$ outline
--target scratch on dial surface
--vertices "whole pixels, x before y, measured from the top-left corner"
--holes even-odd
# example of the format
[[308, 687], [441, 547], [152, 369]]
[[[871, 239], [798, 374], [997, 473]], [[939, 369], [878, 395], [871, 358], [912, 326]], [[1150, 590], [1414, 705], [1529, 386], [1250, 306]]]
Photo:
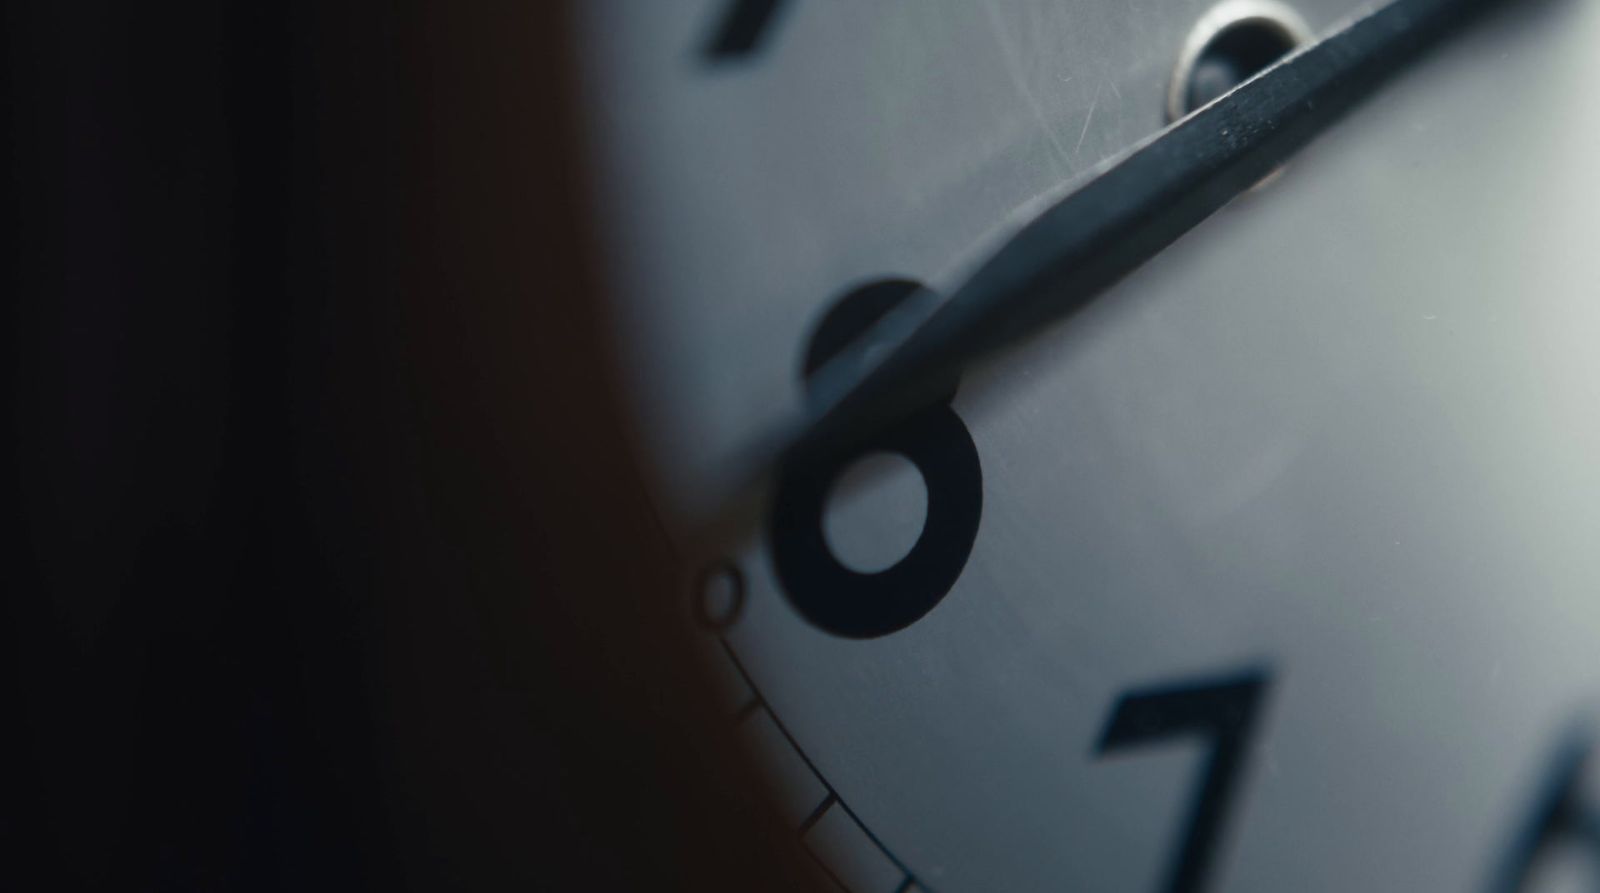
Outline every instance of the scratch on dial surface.
[[1094, 113], [1098, 103], [1101, 87], [1097, 86], [1090, 103], [1079, 138], [1073, 150], [1073, 156], [1075, 157], [1081, 149], [1089, 129], [1093, 120]]
[[1049, 122], [1042, 106], [1028, 85], [1021, 66], [1021, 55], [1007, 35], [995, 3], [991, 0], [984, 7], [993, 34], [1002, 52], [1008, 74], [1016, 90], [1029, 107], [1036, 122], [1055, 150], [1058, 174], [1065, 172], [1062, 165], [1070, 162], [1074, 153], [1069, 153]]

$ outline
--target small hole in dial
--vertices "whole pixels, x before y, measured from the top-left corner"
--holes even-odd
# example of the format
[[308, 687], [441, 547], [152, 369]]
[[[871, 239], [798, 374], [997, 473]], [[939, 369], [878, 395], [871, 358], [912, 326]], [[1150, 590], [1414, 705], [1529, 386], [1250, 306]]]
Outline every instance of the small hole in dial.
[[1193, 111], [1219, 97], [1278, 60], [1294, 48], [1289, 36], [1270, 23], [1262, 21], [1246, 21], [1239, 23], [1218, 35], [1202, 52], [1191, 72], [1185, 98], [1185, 112]]
[[1168, 98], [1168, 118], [1177, 120], [1225, 94], [1285, 56], [1309, 39], [1309, 30], [1292, 10], [1269, 0], [1234, 0], [1215, 8], [1204, 17], [1192, 33], [1181, 57]]

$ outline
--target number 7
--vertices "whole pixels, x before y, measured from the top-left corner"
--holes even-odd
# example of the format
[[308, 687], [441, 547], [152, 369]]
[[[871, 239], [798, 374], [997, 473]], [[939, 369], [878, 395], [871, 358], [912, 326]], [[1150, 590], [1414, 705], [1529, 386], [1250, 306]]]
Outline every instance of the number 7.
[[1211, 746], [1187, 821], [1181, 847], [1170, 864], [1161, 889], [1167, 893], [1196, 893], [1204, 888], [1243, 763], [1259, 706], [1270, 680], [1267, 672], [1258, 669], [1219, 679], [1126, 692], [1117, 699], [1095, 751], [1102, 755], [1127, 748], [1191, 736], [1209, 738]]

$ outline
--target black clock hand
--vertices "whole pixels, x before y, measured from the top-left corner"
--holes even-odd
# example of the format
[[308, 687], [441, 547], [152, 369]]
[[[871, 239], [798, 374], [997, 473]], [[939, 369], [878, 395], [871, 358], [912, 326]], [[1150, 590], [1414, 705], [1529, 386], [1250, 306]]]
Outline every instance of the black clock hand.
[[[852, 445], [940, 396], [970, 362], [1007, 346], [1082, 307], [1238, 195], [1266, 177], [1294, 153], [1443, 36], [1497, 0], [1393, 0], [1332, 35], [1289, 56], [1105, 166], [1100, 174], [1035, 216], [941, 304], [928, 312], [887, 320], [855, 352], [847, 352], [819, 373], [809, 410], [781, 455], [784, 462], [799, 462]], [[874, 364], [866, 350], [884, 358]]]
[[773, 431], [747, 455], [746, 473], [701, 521], [692, 550], [714, 554], [753, 528], [777, 467], [821, 460], [857, 445], [943, 395], [967, 366], [1078, 310], [1239, 194], [1260, 182], [1299, 149], [1441, 38], [1500, 0], [1393, 0], [1330, 36], [1291, 55], [1100, 168], [1082, 187], [1043, 207], [942, 303], [908, 302], [810, 377], [808, 408], [792, 424]]

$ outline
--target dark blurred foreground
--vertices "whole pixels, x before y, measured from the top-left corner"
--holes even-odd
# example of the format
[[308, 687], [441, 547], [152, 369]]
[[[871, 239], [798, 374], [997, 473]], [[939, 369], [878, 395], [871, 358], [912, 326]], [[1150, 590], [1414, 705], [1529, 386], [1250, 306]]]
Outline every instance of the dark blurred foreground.
[[580, 205], [581, 152], [570, 137], [570, 76], [557, 3], [451, 4], [357, 11], [338, 3], [150, 5], [37, 3], [6, 12], [13, 259], [7, 327], [13, 338], [11, 473], [5, 500], [17, 523], [6, 550], [2, 887], [76, 890], [776, 889], [802, 883], [738, 753], [727, 747], [686, 649], [674, 560], [651, 521], [628, 453]]

